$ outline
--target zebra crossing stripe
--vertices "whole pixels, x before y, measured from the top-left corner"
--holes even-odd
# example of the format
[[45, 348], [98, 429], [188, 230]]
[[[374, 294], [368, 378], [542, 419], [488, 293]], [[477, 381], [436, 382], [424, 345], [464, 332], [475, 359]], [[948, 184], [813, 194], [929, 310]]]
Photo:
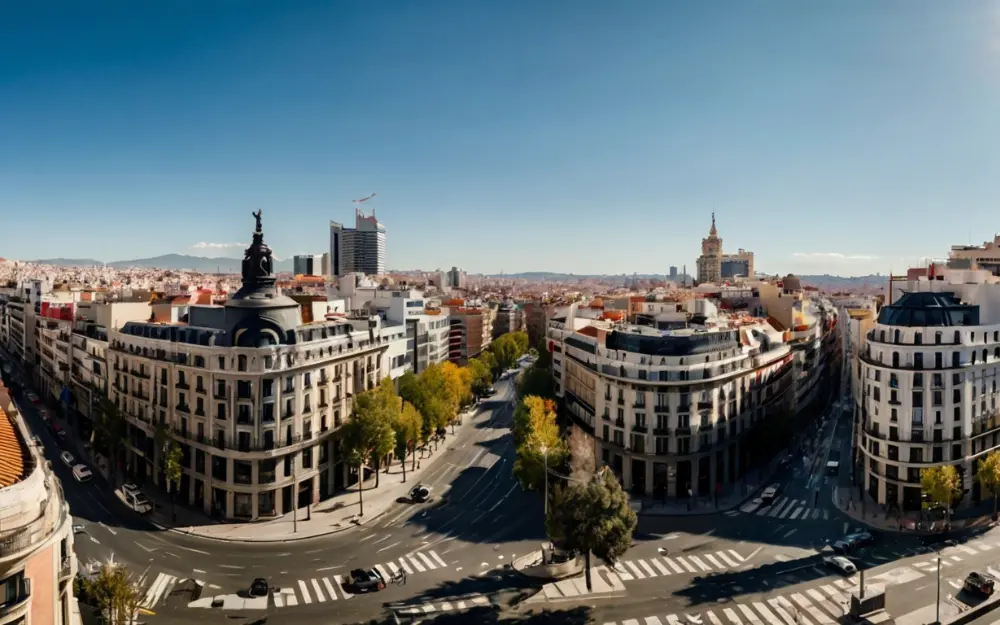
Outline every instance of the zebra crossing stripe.
[[638, 567], [630, 561], [623, 562], [631, 571], [635, 577], [641, 580], [646, 578], [646, 575], [641, 571], [640, 571]]
[[391, 562], [388, 562], [387, 565], [391, 571], [392, 575], [395, 576], [398, 572], [400, 570], [395, 563]]
[[760, 624], [762, 622], [751, 609], [747, 606], [743, 604], [738, 604], [737, 606], [746, 618], [754, 625]]
[[769, 609], [765, 603], [761, 602], [754, 602], [753, 605], [757, 612], [764, 616], [770, 625], [784, 625], [780, 619]]
[[311, 604], [312, 600], [307, 587], [303, 580], [298, 580], [299, 589], [303, 599], [304, 603]]
[[433, 570], [437, 568], [436, 564], [425, 554], [423, 552], [419, 552], [417, 555], [423, 562], [428, 569]]
[[730, 608], [724, 608], [723, 611], [725, 615], [732, 625], [742, 625], [742, 623], [736, 615], [735, 611]]
[[322, 580], [325, 587], [332, 600], [337, 600], [338, 598], [333, 585], [328, 578], [324, 577]]
[[447, 565], [445, 561], [434, 551], [430, 551], [429, 554], [438, 562], [441, 567], [447, 567]]
[[698, 571], [692, 567], [683, 557], [677, 556], [676, 559], [684, 568], [687, 572], [691, 573], [695, 573]]
[[712, 554], [706, 554], [704, 557], [714, 566], [720, 569], [725, 569], [726, 567], [719, 562]]
[[673, 569], [675, 573], [680, 574], [684, 573], [685, 571], [671, 559], [664, 557], [664, 561]]
[[381, 565], [376, 565], [375, 568], [387, 583], [392, 577], [387, 570]]
[[412, 555], [408, 555], [407, 558], [413, 566], [418, 572], [425, 572], [426, 570], [419, 560]]
[[745, 558], [744, 558], [734, 550], [731, 549], [727, 551], [734, 557], [734, 558], [740, 562], [745, 562]]
[[687, 557], [692, 561], [703, 571], [711, 571], [711, 568], [706, 565], [698, 556], [691, 555]]
[[727, 556], [725, 552], [719, 551], [716, 555], [722, 560], [730, 567], [735, 568], [738, 566], [738, 563]]
[[786, 497], [781, 497], [778, 502], [771, 507], [770, 511], [767, 512], [767, 516], [774, 517], [778, 515], [778, 514], [789, 501]]
[[413, 574], [413, 571], [407, 562], [402, 556], [399, 560], [400, 564], [405, 572], [409, 575], [409, 574]]
[[797, 519], [804, 510], [804, 507], [800, 507], [795, 510], [793, 514], [791, 515], [790, 520], [793, 520]]
[[645, 562], [645, 560], [639, 559], [637, 562], [647, 573], [649, 577], [656, 577], [658, 573], [654, 571], [650, 565]]
[[325, 602], [326, 599], [321, 589], [320, 584], [317, 579], [313, 578], [311, 581], [312, 586], [317, 598], [321, 602]]
[[632, 581], [634, 578], [624, 567], [621, 562], [616, 562], [614, 566], [614, 571], [620, 576], [622, 580], [627, 581]]
[[671, 575], [670, 571], [665, 565], [661, 563], [659, 559], [653, 558], [651, 561], [653, 565], [657, 568], [661, 575]]
[[792, 619], [779, 600], [779, 598], [776, 598], [766, 601], [776, 613], [780, 616], [782, 621], [784, 621], [785, 625], [794, 625], [794, 619]]
[[662, 621], [656, 616], [645, 617], [645, 625], [662, 625]]
[[706, 610], [706, 614], [711, 622], [711, 625], [722, 625], [722, 621], [710, 610]]

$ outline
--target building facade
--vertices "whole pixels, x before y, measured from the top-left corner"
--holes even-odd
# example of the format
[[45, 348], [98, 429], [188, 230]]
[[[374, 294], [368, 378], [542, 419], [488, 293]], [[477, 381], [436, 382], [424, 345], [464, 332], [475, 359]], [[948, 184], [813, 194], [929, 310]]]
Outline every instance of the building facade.
[[755, 275], [754, 260], [754, 253], [740, 248], [736, 254], [724, 254], [723, 249], [723, 240], [718, 234], [713, 212], [712, 222], [708, 236], [702, 239], [701, 248], [701, 256], [696, 260], [697, 274], [697, 280], [699, 284], [712, 283], [718, 283], [724, 280], [739, 277], [753, 279]]
[[450, 324], [448, 354], [448, 360], [460, 365], [465, 365], [469, 359], [478, 356], [489, 344], [492, 338], [494, 310], [488, 307], [460, 307], [449, 307], [448, 312]]
[[506, 301], [499, 304], [496, 309], [493, 330], [493, 334], [494, 338], [510, 332], [522, 331], [525, 329], [524, 318], [524, 311], [516, 304], [510, 301]]
[[257, 230], [244, 258], [242, 287], [222, 306], [190, 306], [185, 323], [130, 322], [108, 334], [109, 399], [125, 417], [128, 425], [118, 461], [135, 480], [165, 484], [164, 459], [168, 441], [174, 441], [182, 451], [181, 499], [215, 517], [237, 520], [269, 518], [319, 501], [357, 480], [341, 458], [337, 431], [351, 412], [353, 395], [378, 384], [385, 346], [377, 318], [324, 320], [302, 324], [299, 304], [276, 290], [271, 251], [264, 242], [258, 214]]
[[987, 270], [954, 270], [938, 268], [915, 280], [905, 282], [899, 298], [882, 307], [854, 361], [856, 476], [870, 497], [892, 509], [921, 510], [921, 469], [948, 464], [955, 466], [963, 481], [959, 505], [975, 502], [985, 496], [976, 477], [979, 462], [1000, 445], [1000, 418], [997, 406], [997, 373], [1000, 362], [1000, 281]]
[[339, 277], [345, 274], [358, 272], [367, 275], [382, 275], [386, 273], [386, 227], [376, 219], [374, 213], [367, 217], [360, 210], [356, 210], [355, 228], [345, 228], [341, 223], [330, 221], [330, 255], [329, 268], [331, 276]]
[[783, 335], [762, 320], [741, 316], [718, 317], [715, 323], [676, 330], [666, 330], [580, 318], [575, 303], [565, 317], [550, 320], [547, 341], [552, 358], [556, 392], [577, 426], [593, 437], [598, 463], [611, 467], [625, 488], [636, 494], [664, 498], [702, 496], [722, 491], [752, 467], [763, 465], [790, 434], [793, 397], [792, 352]]
[[78, 567], [74, 549], [72, 519], [60, 482], [45, 459], [42, 449], [32, 444], [29, 431], [4, 387], [0, 386], [0, 468], [0, 625], [28, 625], [33, 624], [76, 625], [81, 622], [79, 608], [73, 593], [73, 583]]

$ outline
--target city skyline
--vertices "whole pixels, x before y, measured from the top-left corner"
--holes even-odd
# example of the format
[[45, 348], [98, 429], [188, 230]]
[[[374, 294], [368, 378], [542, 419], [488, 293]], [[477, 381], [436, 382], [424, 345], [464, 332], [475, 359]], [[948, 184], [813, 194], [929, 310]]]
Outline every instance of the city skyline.
[[[791, 3], [713, 9], [642, 1], [614, 8], [598, 3], [508, 3], [501, 9], [443, 1], [417, 11], [344, 3], [300, 2], [291, 7], [259, 2], [203, 7], [190, 4], [138, 8], [118, 1], [94, 11], [4, 7], [0, 16], [0, 114], [6, 123], [4, 147], [0, 149], [0, 201], [8, 227], [22, 235], [5, 242], [0, 257], [102, 256], [101, 261], [164, 254], [239, 255], [240, 216], [259, 207], [282, 218], [269, 222], [269, 237], [281, 258], [325, 250], [320, 225], [350, 218], [351, 200], [378, 191], [372, 205], [388, 228], [387, 261], [390, 267], [465, 267], [472, 272], [560, 271], [582, 273], [663, 273], [670, 264], [693, 264], [713, 210], [729, 246], [755, 250], [761, 271], [855, 275], [893, 270], [945, 254], [949, 245], [989, 239], [967, 223], [987, 224], [1000, 193], [990, 181], [996, 166], [995, 87], [981, 78], [997, 68], [996, 11], [993, 3], [851, 2], [805, 8]], [[902, 218], [929, 220], [959, 207], [965, 217], [895, 236]], [[503, 234], [502, 259], [483, 252], [482, 243]], [[609, 221], [623, 214], [615, 242], [606, 241]], [[434, 246], [443, 231], [454, 241]]]

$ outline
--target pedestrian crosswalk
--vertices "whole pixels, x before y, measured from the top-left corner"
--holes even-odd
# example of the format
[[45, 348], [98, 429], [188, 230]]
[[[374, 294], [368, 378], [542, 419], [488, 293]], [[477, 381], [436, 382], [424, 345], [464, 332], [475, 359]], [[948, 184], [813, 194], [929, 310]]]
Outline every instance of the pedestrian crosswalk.
[[699, 612], [682, 612], [605, 622], [604, 625], [834, 625], [848, 612], [852, 587], [857, 585], [857, 579], [842, 579], [800, 592], [754, 601], [737, 602], [726, 607], [706, 610]]
[[[139, 578], [138, 584], [139, 588], [145, 588], [142, 601], [139, 606], [145, 609], [151, 610], [164, 601], [178, 585], [190, 581], [186, 578], [179, 578], [176, 576], [160, 572], [151, 581], [146, 587], [147, 577]], [[191, 582], [201, 588], [219, 589], [219, 586], [212, 584], [207, 584], [201, 580], [191, 579]]]
[[[274, 607], [281, 608], [351, 599], [354, 595], [344, 588], [345, 576], [341, 575], [317, 576], [297, 580], [282, 586], [270, 594]], [[381, 574], [387, 584], [394, 578], [401, 575], [409, 576], [447, 567], [445, 560], [435, 551], [429, 550], [408, 554], [395, 560], [375, 565], [373, 568]], [[204, 598], [189, 603], [187, 607], [204, 608], [222, 605], [222, 609], [263, 609], [269, 606], [265, 601], [262, 606], [260, 600], [267, 598], [245, 599], [236, 594], [230, 594]]]
[[806, 499], [798, 499], [787, 497], [780, 497], [771, 505], [767, 506], [758, 498], [743, 504], [740, 508], [740, 512], [773, 518], [794, 521], [819, 520], [830, 520], [830, 509], [812, 507]]
[[[471, 594], [431, 603], [403, 606], [392, 609], [396, 614], [413, 617], [419, 615], [435, 616], [439, 613], [453, 612], [488, 606], [490, 602], [486, 596], [479, 594]], [[408, 621], [410, 623], [419, 623], [420, 621]]]
[[743, 565], [746, 559], [734, 550], [730, 549], [708, 553], [693, 555], [659, 556], [641, 559], [619, 561], [615, 564], [614, 571], [623, 581], [673, 575], [703, 574], [715, 571], [735, 569]]

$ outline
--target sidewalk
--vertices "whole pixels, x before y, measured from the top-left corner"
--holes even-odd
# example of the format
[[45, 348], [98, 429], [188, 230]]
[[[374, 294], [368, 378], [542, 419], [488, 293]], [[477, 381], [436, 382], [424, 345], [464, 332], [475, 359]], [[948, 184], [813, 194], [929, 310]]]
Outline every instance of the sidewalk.
[[[853, 520], [878, 530], [918, 534], [929, 534], [933, 532], [916, 530], [917, 523], [921, 521], [920, 512], [887, 512], [884, 506], [875, 502], [866, 491], [859, 497], [857, 487], [834, 487], [832, 497], [834, 505]], [[957, 511], [951, 521], [952, 531], [992, 525], [992, 499]]]
[[757, 493], [773, 480], [776, 471], [777, 461], [766, 469], [755, 471], [738, 482], [729, 486], [724, 494], [718, 498], [707, 496], [672, 500], [665, 503], [659, 500], [654, 502], [647, 498], [635, 498], [631, 501], [642, 506], [636, 513], [641, 516], [691, 516], [717, 514], [735, 509], [751, 498], [755, 497]]
[[[170, 502], [163, 492], [150, 487], [147, 496], [156, 503], [157, 510], [153, 514], [152, 523], [161, 529], [219, 541], [257, 543], [293, 542], [327, 535], [372, 522], [382, 516], [401, 497], [406, 496], [411, 488], [420, 482], [420, 478], [437, 459], [437, 453], [426, 457], [418, 456], [418, 468], [411, 472], [412, 458], [407, 458], [406, 483], [403, 482], [403, 471], [398, 461], [393, 462], [387, 474], [383, 466], [379, 479], [379, 488], [375, 488], [375, 474], [371, 474], [365, 482], [363, 497], [364, 516], [360, 516], [358, 484], [353, 485], [342, 492], [311, 506], [287, 513], [272, 520], [230, 523], [218, 522], [185, 506], [176, 506], [177, 523], [171, 523]], [[438, 453], [443, 454], [451, 442], [465, 430], [479, 414], [478, 410], [463, 418], [462, 425], [457, 426], [454, 434], [449, 431], [444, 440], [438, 444]], [[439, 497], [441, 493], [434, 493], [433, 497]]]

